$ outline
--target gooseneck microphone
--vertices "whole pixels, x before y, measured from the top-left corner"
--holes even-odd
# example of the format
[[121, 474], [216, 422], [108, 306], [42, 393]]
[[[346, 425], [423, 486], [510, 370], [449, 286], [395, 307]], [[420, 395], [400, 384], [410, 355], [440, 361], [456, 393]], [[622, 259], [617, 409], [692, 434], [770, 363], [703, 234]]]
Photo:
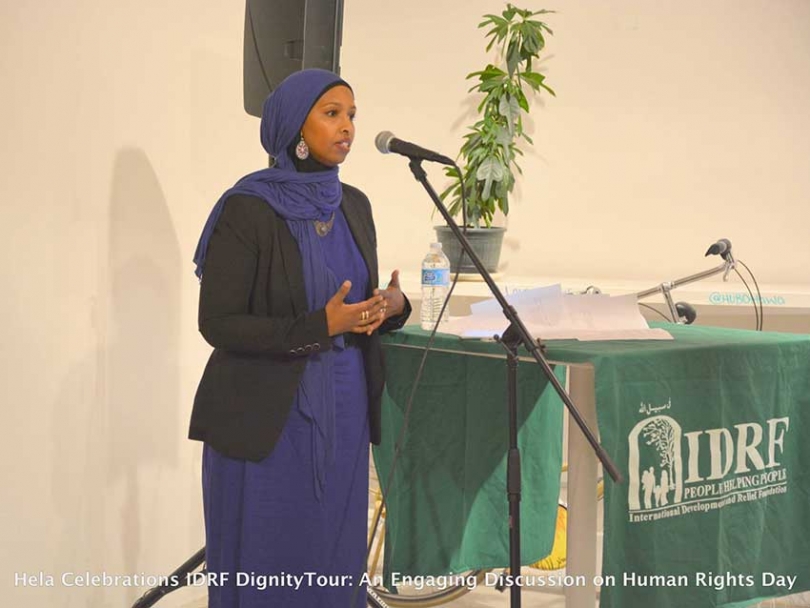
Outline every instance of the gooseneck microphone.
[[452, 166], [455, 164], [453, 160], [445, 156], [397, 138], [389, 131], [382, 131], [375, 137], [375, 144], [378, 150], [383, 154], [394, 153], [408, 157], [412, 159], [425, 160]]
[[705, 255], [705, 256], [714, 255], [720, 255], [725, 259], [727, 255], [731, 252], [732, 246], [730, 240], [723, 238], [710, 246]]
[[694, 323], [697, 317], [696, 309], [690, 303], [681, 301], [676, 303], [675, 306], [678, 317], [683, 320], [684, 323], [688, 325]]

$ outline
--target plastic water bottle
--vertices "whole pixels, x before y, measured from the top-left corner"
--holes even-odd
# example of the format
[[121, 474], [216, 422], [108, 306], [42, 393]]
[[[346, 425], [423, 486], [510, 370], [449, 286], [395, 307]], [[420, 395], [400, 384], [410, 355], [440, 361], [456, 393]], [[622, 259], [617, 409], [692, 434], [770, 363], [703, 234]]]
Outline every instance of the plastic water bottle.
[[[439, 316], [449, 288], [450, 263], [443, 251], [441, 243], [431, 243], [429, 252], [423, 260], [421, 270], [422, 295], [420, 320], [422, 329], [427, 330], [432, 330]], [[448, 321], [448, 310], [444, 309], [446, 313], [442, 316], [441, 323]]]

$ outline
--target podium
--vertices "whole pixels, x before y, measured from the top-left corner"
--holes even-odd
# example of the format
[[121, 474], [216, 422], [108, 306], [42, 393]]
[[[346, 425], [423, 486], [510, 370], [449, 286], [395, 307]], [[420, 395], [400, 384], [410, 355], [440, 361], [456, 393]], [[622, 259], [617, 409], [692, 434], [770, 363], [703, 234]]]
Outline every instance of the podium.
[[[570, 431], [568, 497], [568, 575], [584, 577], [585, 584], [566, 587], [566, 606], [594, 606], [597, 582], [603, 581], [599, 604], [606, 608], [719, 606], [810, 590], [810, 443], [805, 436], [810, 427], [810, 336], [664, 325], [673, 335], [674, 341], [548, 342], [547, 359], [569, 370], [571, 395], [590, 424], [598, 422], [601, 442], [628, 479], [619, 487], [606, 480], [602, 572], [596, 572], [596, 460], [576, 429]], [[400, 573], [439, 574], [474, 568], [503, 567], [508, 563], [507, 534], [496, 525], [507, 508], [498, 442], [481, 444], [481, 437], [506, 435], [504, 396], [505, 370], [498, 344], [464, 340], [445, 335], [437, 338], [413, 412], [401, 466], [390, 487], [386, 565]], [[559, 485], [553, 481], [561, 463], [562, 406], [541, 381], [531, 386], [532, 362], [521, 364], [521, 438], [524, 460], [522, 517], [524, 522], [522, 562], [531, 564], [548, 545]], [[391, 450], [426, 332], [410, 327], [384, 338], [389, 378], [383, 411], [385, 443], [374, 451], [381, 480], [387, 479], [386, 450]], [[461, 425], [464, 440], [443, 444], [436, 440]], [[480, 523], [491, 515], [492, 526]]]

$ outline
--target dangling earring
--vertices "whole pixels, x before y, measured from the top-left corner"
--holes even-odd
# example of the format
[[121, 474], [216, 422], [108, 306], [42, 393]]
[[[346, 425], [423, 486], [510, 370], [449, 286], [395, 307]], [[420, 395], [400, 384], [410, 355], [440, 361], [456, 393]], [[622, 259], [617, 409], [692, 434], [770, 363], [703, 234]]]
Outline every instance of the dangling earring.
[[309, 156], [309, 149], [303, 137], [302, 133], [300, 140], [296, 146], [295, 151], [296, 157], [301, 160], [306, 160]]

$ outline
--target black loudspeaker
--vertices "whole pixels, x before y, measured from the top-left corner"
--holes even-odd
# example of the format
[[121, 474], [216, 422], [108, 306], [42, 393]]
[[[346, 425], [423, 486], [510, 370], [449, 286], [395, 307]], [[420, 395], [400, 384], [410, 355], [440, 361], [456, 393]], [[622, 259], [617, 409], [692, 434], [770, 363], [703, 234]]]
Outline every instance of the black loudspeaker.
[[339, 73], [339, 55], [342, 37], [343, 0], [246, 0], [243, 64], [243, 82], [244, 108], [248, 114], [260, 117], [264, 100], [281, 81], [293, 72], [307, 68], [320, 68]]

